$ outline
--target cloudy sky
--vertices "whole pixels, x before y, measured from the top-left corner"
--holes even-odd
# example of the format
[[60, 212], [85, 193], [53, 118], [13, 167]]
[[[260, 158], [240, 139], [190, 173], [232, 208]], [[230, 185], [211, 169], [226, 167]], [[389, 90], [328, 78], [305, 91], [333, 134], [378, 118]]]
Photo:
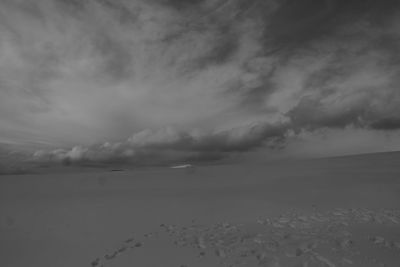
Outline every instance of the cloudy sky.
[[396, 150], [400, 149], [400, 2], [395, 0], [111, 0], [0, 0], [0, 146], [5, 150], [20, 150], [33, 151], [34, 157], [46, 160], [62, 159], [104, 161], [154, 162], [169, 160], [216, 160], [239, 154], [263, 158], [276, 153], [290, 155], [327, 155]]

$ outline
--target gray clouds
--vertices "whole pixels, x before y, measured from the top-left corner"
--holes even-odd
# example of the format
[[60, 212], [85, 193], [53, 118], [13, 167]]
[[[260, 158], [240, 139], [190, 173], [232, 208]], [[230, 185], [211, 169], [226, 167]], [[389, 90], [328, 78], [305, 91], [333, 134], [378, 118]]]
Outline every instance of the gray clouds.
[[87, 147], [81, 146], [76, 146], [71, 149], [58, 149], [51, 151], [37, 151], [34, 155], [35, 160], [39, 161], [46, 161], [76, 163], [81, 164], [87, 162], [112, 163], [129, 163], [138, 165], [153, 164], [160, 164], [178, 161], [212, 161], [227, 158], [236, 153], [249, 151], [266, 144], [272, 148], [277, 148], [285, 139], [287, 129], [285, 124], [273, 125], [256, 125], [232, 129], [228, 131], [210, 132], [193, 131], [189, 132], [185, 131], [180, 131], [171, 127], [166, 127], [156, 130], [147, 129], [136, 133], [126, 140], [122, 142], [112, 143], [108, 142]]
[[[325, 0], [289, 1], [198, 0], [192, 1], [143, 0], [127, 1], [92, 0], [78, 1], [45, 0], [40, 2], [7, 0], [0, 3], [0, 140], [17, 143], [50, 143], [57, 147], [80, 147], [52, 152], [40, 152], [37, 156], [99, 160], [151, 160], [158, 157], [163, 160], [188, 158], [209, 159], [225, 158], [229, 155], [265, 147], [284, 147], [294, 136], [303, 131], [315, 133], [322, 129], [347, 129], [351, 127], [365, 131], [395, 131], [400, 127], [398, 77], [400, 26], [398, 1]], [[97, 143], [110, 145], [105, 147]]]

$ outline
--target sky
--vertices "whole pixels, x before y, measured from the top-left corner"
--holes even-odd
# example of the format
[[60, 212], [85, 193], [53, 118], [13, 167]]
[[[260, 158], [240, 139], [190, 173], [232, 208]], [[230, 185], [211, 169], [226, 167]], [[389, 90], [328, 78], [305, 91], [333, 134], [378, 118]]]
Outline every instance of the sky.
[[178, 161], [212, 161], [235, 157], [259, 160], [277, 155], [315, 155], [322, 156], [400, 150], [400, 68], [400, 2], [394, 0], [106, 0], [0, 0], [0, 151], [6, 155], [13, 151], [28, 151], [34, 159], [45, 161], [66, 161], [126, 162], [142, 164]]

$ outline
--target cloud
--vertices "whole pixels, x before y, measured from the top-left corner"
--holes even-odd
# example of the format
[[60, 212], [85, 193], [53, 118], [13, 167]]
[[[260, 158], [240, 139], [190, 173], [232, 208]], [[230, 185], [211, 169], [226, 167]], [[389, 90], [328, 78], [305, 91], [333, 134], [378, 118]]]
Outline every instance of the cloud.
[[[190, 12], [175, 8], [169, 2], [149, 1], [87, 1], [79, 3], [72, 1], [48, 1], [37, 3], [26, 1], [2, 3], [2, 26], [1, 67], [2, 71], [1, 110], [2, 125], [15, 131], [20, 130], [28, 138], [45, 138], [61, 144], [87, 143], [95, 140], [124, 138], [134, 132], [149, 127], [156, 127], [172, 124], [195, 124], [221, 114], [233, 106], [230, 101], [220, 96], [225, 90], [225, 85], [242, 73], [240, 65], [261, 49], [254, 39], [257, 31], [251, 28], [251, 22], [227, 23], [225, 16], [234, 12], [221, 10], [216, 13], [217, 4], [203, 4], [198, 15], [193, 18]], [[193, 4], [184, 4], [189, 10]], [[217, 124], [207, 126], [212, 128]]]
[[285, 140], [285, 136], [287, 131], [287, 127], [285, 123], [272, 125], [268, 124], [262, 125], [257, 124], [246, 127], [231, 129], [228, 131], [210, 132], [206, 133], [198, 131], [180, 131], [171, 127], [166, 127], [156, 130], [146, 129], [135, 134], [123, 142], [112, 143], [106, 142], [102, 144], [89, 146], [90, 147], [76, 146], [71, 149], [58, 149], [51, 151], [46, 151], [40, 150], [35, 152], [33, 156], [37, 161], [41, 162], [46, 161], [70, 163], [100, 162], [107, 163], [128, 163], [140, 165], [145, 164], [159, 164], [178, 161], [211, 161], [224, 159], [229, 157], [236, 153], [249, 151], [266, 144], [272, 148], [278, 148]]
[[399, 95], [398, 91], [399, 39], [400, 21], [397, 16], [400, 8], [398, 1], [346, 0], [294, 1], [195, 0], [191, 1], [163, 0], [88, 0], [84, 1], [44, 0], [39, 2], [7, 0], [0, 2], [0, 141], [37, 146], [45, 144], [65, 149], [37, 153], [35, 157], [58, 161], [67, 158], [73, 161], [119, 161], [123, 160], [143, 162], [190, 159], [204, 160], [225, 158], [238, 153], [270, 147], [282, 147], [303, 130], [311, 133], [326, 129], [344, 130], [351, 126], [366, 132], [391, 131], [399, 129]]

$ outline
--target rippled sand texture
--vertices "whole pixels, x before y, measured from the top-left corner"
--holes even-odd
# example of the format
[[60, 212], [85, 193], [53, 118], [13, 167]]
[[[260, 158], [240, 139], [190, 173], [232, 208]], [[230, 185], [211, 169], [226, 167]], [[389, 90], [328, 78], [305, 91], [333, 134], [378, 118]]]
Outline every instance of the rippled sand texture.
[[[195, 250], [199, 259], [197, 264], [201, 264], [203, 259], [211, 255], [214, 259], [214, 266], [324, 266], [332, 267], [337, 266], [397, 266], [400, 262], [400, 232], [399, 228], [400, 216], [400, 210], [385, 210], [375, 211], [367, 209], [336, 209], [330, 212], [317, 212], [307, 215], [301, 215], [294, 212], [285, 214], [275, 218], [267, 218], [259, 219], [254, 224], [238, 225], [227, 223], [220, 223], [209, 225], [200, 225], [193, 223], [186, 226], [182, 226], [161, 224], [159, 230], [141, 236], [139, 240], [145, 240], [150, 244], [166, 238], [175, 246], [182, 248], [188, 247]], [[112, 261], [123, 254], [142, 247], [144, 241], [138, 241], [134, 238], [128, 238], [120, 247], [108, 254], [99, 257], [91, 262], [91, 267], [104, 266], [113, 266]], [[388, 235], [387, 230], [396, 227], [395, 231]], [[190, 265], [182, 263], [181, 267]]]

